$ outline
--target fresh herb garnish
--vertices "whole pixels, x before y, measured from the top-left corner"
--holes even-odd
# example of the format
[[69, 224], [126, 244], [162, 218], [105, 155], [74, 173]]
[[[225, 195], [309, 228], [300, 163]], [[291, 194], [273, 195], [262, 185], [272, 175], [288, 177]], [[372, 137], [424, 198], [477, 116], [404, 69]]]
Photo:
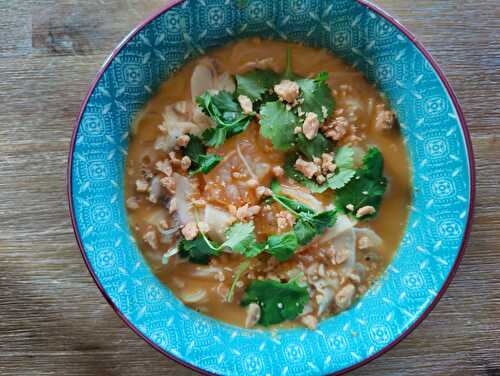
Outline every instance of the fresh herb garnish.
[[344, 147], [341, 147], [336, 150], [335, 163], [337, 167], [337, 168], [344, 169], [352, 169], [353, 167], [354, 161], [353, 156], [354, 158], [354, 151], [352, 147], [346, 146], [342, 146]]
[[329, 153], [333, 148], [333, 143], [319, 132], [316, 137], [311, 140], [309, 140], [305, 137], [303, 133], [299, 133], [297, 136], [296, 144], [298, 151], [310, 161], [316, 157], [320, 157], [324, 153]]
[[227, 138], [242, 132], [246, 129], [254, 115], [250, 114], [247, 115], [243, 114], [241, 107], [232, 94], [226, 91], [221, 91], [215, 95], [207, 92], [196, 98], [196, 102], [200, 107], [215, 123], [215, 127], [210, 128], [205, 131], [202, 136], [203, 140], [208, 146], [217, 147], [223, 144]]
[[298, 240], [296, 235], [293, 231], [282, 234], [269, 236], [267, 240], [264, 249], [265, 251], [273, 256], [281, 262], [286, 261], [292, 256], [298, 247]]
[[261, 315], [258, 323], [262, 325], [267, 326], [280, 323], [287, 320], [292, 320], [301, 314], [309, 299], [307, 287], [299, 284], [296, 278], [284, 283], [271, 280], [259, 280], [253, 281], [245, 291], [241, 304], [242, 306], [246, 306], [252, 303], [257, 303], [261, 309]]
[[297, 221], [293, 228], [294, 230], [299, 244], [304, 245], [308, 243], [317, 235], [321, 234], [325, 229], [334, 225], [336, 220], [336, 210], [329, 210], [316, 214], [314, 210], [303, 204], [287, 197], [279, 193], [280, 189], [279, 182], [278, 184], [275, 180], [272, 185], [272, 198], [287, 210], [294, 214], [297, 219]]
[[184, 239], [180, 241], [178, 247], [180, 256], [185, 258], [189, 258], [189, 261], [194, 263], [201, 264], [208, 264], [210, 257], [220, 255], [220, 250], [216, 246], [200, 233], [195, 239], [189, 240]]
[[260, 111], [260, 132], [262, 136], [271, 140], [274, 147], [280, 150], [286, 150], [292, 147], [295, 139], [294, 129], [298, 124], [298, 117], [292, 112], [287, 110], [285, 104], [279, 101], [274, 101], [272, 102], [268, 102], [262, 105]]
[[[254, 224], [251, 222], [243, 223], [239, 222], [234, 224], [226, 230], [226, 240], [221, 247], [226, 247], [232, 249], [234, 252], [242, 254], [248, 257], [252, 257], [256, 255], [254, 255], [256, 244], [256, 240], [254, 232]], [[251, 256], [247, 256], [250, 252]]]
[[190, 135], [190, 141], [186, 146], [184, 150], [185, 154], [191, 159], [191, 165], [189, 171], [190, 175], [194, 175], [200, 172], [206, 174], [216, 166], [223, 158], [218, 156], [214, 154], [206, 154], [206, 148], [200, 138], [194, 135]]
[[304, 79], [296, 80], [301, 90], [301, 99], [303, 99], [301, 106], [303, 113], [313, 112], [317, 115], [320, 121], [322, 122], [332, 114], [335, 105], [331, 90], [325, 81], [328, 79], [328, 73], [322, 72], [313, 79]]
[[[363, 158], [363, 166], [355, 171], [355, 175], [344, 187], [336, 191], [336, 205], [339, 210], [346, 211], [346, 205], [352, 205], [354, 214], [357, 210], [365, 206], [372, 206], [378, 211], [380, 205], [387, 186], [387, 180], [383, 175], [384, 158], [378, 148], [371, 147]], [[361, 219], [367, 219], [376, 216], [377, 212], [365, 216]]]
[[236, 95], [244, 95], [250, 98], [253, 102], [262, 100], [264, 95], [276, 84], [280, 81], [279, 75], [271, 70], [263, 70], [257, 69], [241, 75], [236, 75], [237, 86]]
[[309, 179], [303, 174], [299, 171], [295, 169], [295, 163], [298, 158], [298, 154], [291, 154], [286, 157], [284, 167], [283, 165], [284, 171], [286, 176], [292, 179], [301, 184], [307, 188], [314, 193], [321, 193], [325, 192], [328, 188], [328, 184], [319, 184], [313, 180]]

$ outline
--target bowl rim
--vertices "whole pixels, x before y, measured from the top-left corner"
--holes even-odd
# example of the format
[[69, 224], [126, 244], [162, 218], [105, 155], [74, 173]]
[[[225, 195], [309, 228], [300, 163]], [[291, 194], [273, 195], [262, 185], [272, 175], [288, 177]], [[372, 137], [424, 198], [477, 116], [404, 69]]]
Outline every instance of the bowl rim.
[[[332, 376], [343, 375], [367, 364], [381, 356], [393, 348], [410, 334], [418, 326], [426, 319], [447, 290], [458, 269], [468, 243], [472, 227], [474, 212], [476, 189], [476, 178], [474, 154], [471, 137], [464, 114], [454, 90], [436, 61], [424, 46], [413, 34], [394, 17], [377, 5], [368, 0], [353, 0], [357, 3], [380, 16], [390, 23], [406, 36], [432, 66], [442, 83], [457, 113], [467, 152], [469, 173], [469, 184], [470, 190], [469, 194], [468, 217], [461, 244], [455, 261], [446, 279], [432, 301], [423, 313], [406, 329], [382, 349], [368, 357], [348, 367], [330, 374]], [[213, 374], [177, 357], [157, 345], [137, 328], [120, 310], [114, 303], [99, 281], [85, 252], [77, 225], [73, 203], [72, 171], [74, 150], [78, 131], [89, 100], [99, 81], [114, 59], [122, 50], [144, 27], [176, 5], [186, 0], [172, 0], [142, 21], [125, 36], [102, 63], [81, 104], [78, 116], [74, 122], [68, 157], [66, 177], [67, 198], [72, 227], [84, 262], [96, 285], [105, 299], [115, 312], [132, 331], [155, 349], [170, 359], [192, 370], [205, 375]]]

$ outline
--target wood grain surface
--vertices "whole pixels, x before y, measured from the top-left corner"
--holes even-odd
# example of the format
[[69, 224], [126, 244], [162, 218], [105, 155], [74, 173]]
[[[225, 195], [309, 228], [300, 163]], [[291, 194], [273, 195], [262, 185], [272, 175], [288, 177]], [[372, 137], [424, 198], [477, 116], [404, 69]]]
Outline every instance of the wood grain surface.
[[[72, 127], [84, 95], [99, 66], [117, 43], [141, 20], [166, 2], [162, 0], [0, 0], [0, 221], [0, 375], [189, 375], [193, 373], [156, 352], [125, 326], [100, 294], [83, 263], [71, 228], [65, 194], [65, 171]], [[472, 236], [462, 264], [453, 282], [442, 300], [424, 323], [396, 348], [367, 366], [355, 371], [353, 375], [500, 375], [500, 140], [498, 136], [500, 107], [500, 8], [498, 0], [380, 0], [379, 4], [405, 24], [432, 53], [448, 76], [461, 102], [472, 134], [477, 166], [477, 204]]]

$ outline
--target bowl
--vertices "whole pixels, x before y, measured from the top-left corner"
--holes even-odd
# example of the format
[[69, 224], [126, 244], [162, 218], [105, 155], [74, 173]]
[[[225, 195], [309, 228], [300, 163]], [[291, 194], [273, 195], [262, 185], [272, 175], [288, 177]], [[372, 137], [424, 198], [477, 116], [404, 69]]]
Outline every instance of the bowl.
[[[200, 0], [196, 1], [173, 1], [132, 31], [104, 63], [83, 102], [72, 139], [68, 168], [68, 193], [71, 216], [77, 240], [84, 260], [99, 289], [117, 313], [130, 328], [163, 354], [201, 373], [232, 375], [301, 375], [340, 374], [364, 364], [382, 354], [400, 341], [423, 320], [442, 295], [453, 277], [462, 256], [471, 224], [474, 194], [474, 169], [471, 142], [457, 99], [443, 74], [429, 54], [402, 25], [380, 9], [365, 1], [345, 0]], [[249, 330], [225, 324], [187, 308], [154, 276], [134, 242], [128, 227], [123, 193], [124, 163], [126, 158], [129, 128], [136, 114], [165, 79], [188, 60], [202, 54], [209, 49], [249, 35], [303, 42], [311, 46], [326, 48], [355, 66], [387, 96], [400, 121], [403, 137], [408, 149], [413, 175], [413, 202], [405, 235], [393, 260], [379, 282], [351, 309], [320, 323], [317, 331], [295, 328], [276, 331]]]

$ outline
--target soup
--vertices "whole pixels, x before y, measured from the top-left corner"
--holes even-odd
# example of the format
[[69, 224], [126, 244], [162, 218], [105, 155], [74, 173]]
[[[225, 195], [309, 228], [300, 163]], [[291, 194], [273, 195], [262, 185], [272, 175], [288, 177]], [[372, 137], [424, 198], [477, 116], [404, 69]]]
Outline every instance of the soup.
[[129, 223], [138, 245], [157, 277], [185, 304], [195, 310], [232, 324], [248, 327], [279, 325], [303, 325], [314, 330], [319, 321], [351, 307], [380, 276], [390, 262], [404, 232], [411, 196], [409, 163], [396, 118], [382, 95], [357, 71], [326, 51], [284, 42], [249, 38], [212, 51], [205, 56], [189, 63], [170, 77], [137, 117], [131, 133], [126, 165], [125, 192]]

